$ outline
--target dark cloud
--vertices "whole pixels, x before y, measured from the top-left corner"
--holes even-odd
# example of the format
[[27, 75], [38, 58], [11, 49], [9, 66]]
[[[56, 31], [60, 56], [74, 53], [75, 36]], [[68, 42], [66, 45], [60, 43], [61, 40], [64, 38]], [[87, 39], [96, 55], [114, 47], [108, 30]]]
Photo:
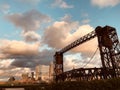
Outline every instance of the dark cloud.
[[32, 10], [24, 13], [17, 13], [9, 15], [6, 16], [6, 19], [12, 23], [17, 27], [18, 27], [22, 28], [24, 32], [30, 31], [34, 31], [38, 29], [42, 23], [49, 22], [50, 21], [50, 17], [44, 14], [43, 14], [36, 10]]
[[38, 65], [40, 64], [41, 65], [49, 65], [52, 60], [53, 62], [53, 58], [54, 52], [53, 50], [44, 50], [38, 53], [40, 54], [37, 55], [32, 55], [34, 56], [30, 55], [32, 56], [21, 56], [17, 57], [19, 56], [14, 56], [15, 60], [11, 63], [12, 66], [21, 67], [26, 67], [33, 68]]
[[[36, 29], [37, 31], [41, 26], [41, 24], [50, 22], [51, 18], [50, 20], [50, 17], [44, 14], [43, 14], [40, 12], [36, 10], [32, 10], [24, 13], [16, 13], [8, 15], [5, 17], [6, 19], [15, 25], [15, 27], [18, 27], [22, 29], [22, 36], [26, 39], [28, 40], [29, 37], [29, 41], [33, 41], [34, 38], [34, 40], [38, 39], [38, 34], [36, 33]], [[37, 37], [35, 36], [37, 35]]]
[[35, 42], [40, 41], [40, 35], [32, 31], [30, 31], [22, 34], [25, 39], [26, 42]]

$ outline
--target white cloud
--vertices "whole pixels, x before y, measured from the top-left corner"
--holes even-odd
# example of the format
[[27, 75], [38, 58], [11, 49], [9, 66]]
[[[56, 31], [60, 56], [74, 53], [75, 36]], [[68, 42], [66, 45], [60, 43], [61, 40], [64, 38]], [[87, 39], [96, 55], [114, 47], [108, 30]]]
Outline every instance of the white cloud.
[[0, 4], [0, 12], [4, 14], [5, 14], [9, 13], [10, 5], [8, 4]]
[[12, 40], [13, 41], [7, 40], [0, 40], [1, 44], [0, 45], [0, 60], [1, 60], [0, 63], [3, 63], [3, 65], [0, 65], [0, 68], [4, 67], [8, 64], [4, 65], [6, 63], [2, 62], [1, 61], [4, 60], [11, 59], [15, 60], [11, 63], [9, 63], [10, 66], [23, 67], [27, 67], [32, 68], [39, 64], [45, 65], [49, 65], [49, 64], [53, 59], [54, 51], [52, 50], [47, 50], [47, 49], [40, 51], [39, 50], [41, 47], [39, 43], [40, 42], [32, 43], [25, 43], [24, 41], [20, 41]]
[[51, 5], [54, 7], [67, 8], [73, 8], [74, 6], [73, 5], [69, 5], [63, 0], [55, 0], [53, 4]]
[[[96, 54], [92, 60], [91, 61], [91, 57], [86, 57], [86, 58], [81, 57], [81, 54], [79, 53], [75, 54], [71, 54], [67, 55], [64, 56], [64, 67], [65, 71], [66, 71], [70, 70], [74, 68], [74, 69], [79, 68], [87, 68], [96, 67], [100, 67], [101, 65], [101, 61], [99, 56], [97, 52]], [[94, 54], [92, 52], [91, 56]]]
[[8, 69], [10, 65], [13, 61], [13, 59], [8, 59], [6, 60], [1, 60], [0, 63], [0, 68], [2, 68], [6, 69], [7, 68]]
[[[59, 21], [61, 22], [56, 22], [51, 26], [48, 27], [45, 31], [43, 39], [44, 43], [45, 43], [50, 47], [58, 49], [61, 49], [68, 45], [74, 41], [87, 34], [94, 30], [94, 28], [88, 24], [83, 25], [79, 26], [79, 29], [78, 27], [78, 23], [76, 22], [73, 22], [69, 23], [71, 22]], [[94, 52], [97, 47], [97, 43], [98, 44], [96, 39], [97, 38], [93, 39], [92, 40], [81, 45], [73, 49], [72, 48], [72, 52], [81, 52], [85, 58], [86, 55], [87, 56], [89, 57], [90, 55], [90, 53]], [[74, 30], [74, 32], [71, 31]], [[54, 32], [54, 36], [53, 34]], [[77, 23], [77, 26], [76, 24]]]
[[100, 8], [109, 7], [109, 6], [112, 7], [117, 5], [120, 4], [120, 0], [91, 0], [92, 5], [100, 7]]
[[34, 55], [38, 54], [38, 49], [39, 51], [38, 47], [39, 49], [39, 44], [37, 43], [33, 44], [29, 44], [22, 41], [18, 41], [12, 40], [13, 41], [7, 40], [0, 40], [1, 44], [0, 45], [0, 57], [3, 58], [10, 58], [11, 56], [18, 55], [18, 56], [21, 55]]
[[[77, 31], [73, 33], [67, 37], [64, 41], [65, 43], [66, 41], [66, 45], [74, 41], [87, 34], [94, 30], [94, 28], [88, 24], [84, 25], [78, 26], [80, 27], [76, 30]], [[85, 44], [80, 45], [77, 47], [73, 49], [71, 50], [75, 52], [80, 52], [85, 56], [90, 56], [90, 53], [94, 52], [97, 47], [97, 43], [98, 44], [96, 39], [96, 38], [89, 41], [84, 43]]]
[[[76, 29], [78, 26], [78, 22], [67, 22], [63, 21], [57, 22], [58, 21], [54, 22], [54, 24], [53, 25], [48, 27], [45, 31], [43, 38], [44, 43], [45, 43], [49, 44], [47, 45], [53, 48], [57, 48], [58, 49], [63, 47], [63, 45], [64, 47], [66, 43], [64, 42], [69, 35], [72, 35], [70, 33], [71, 31]], [[60, 44], [57, 43], [58, 41], [59, 43]], [[54, 32], [54, 36], [53, 34]]]

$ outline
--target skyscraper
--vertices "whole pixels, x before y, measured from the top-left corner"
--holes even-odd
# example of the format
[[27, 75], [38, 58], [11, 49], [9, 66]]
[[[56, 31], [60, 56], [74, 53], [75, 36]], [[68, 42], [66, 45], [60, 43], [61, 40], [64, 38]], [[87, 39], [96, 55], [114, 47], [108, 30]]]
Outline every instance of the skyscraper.
[[41, 68], [39, 64], [37, 67], [36, 65], [35, 72], [36, 70], [36, 75], [35, 79], [37, 80], [41, 78]]
[[53, 72], [54, 74], [53, 69], [53, 62], [51, 62], [49, 68], [49, 79], [52, 80], [53, 78]]

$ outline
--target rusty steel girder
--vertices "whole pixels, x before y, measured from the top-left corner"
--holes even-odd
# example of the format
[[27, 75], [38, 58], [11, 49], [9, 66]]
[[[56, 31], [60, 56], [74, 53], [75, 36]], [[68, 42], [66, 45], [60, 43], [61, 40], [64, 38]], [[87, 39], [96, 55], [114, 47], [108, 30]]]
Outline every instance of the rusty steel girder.
[[[64, 72], [61, 74], [57, 75], [56, 80], [59, 81], [77, 81], [84, 80], [88, 81], [93, 80], [108, 79], [115, 77], [114, 76], [113, 70], [111, 69], [106, 69], [106, 70], [103, 68], [77, 68], [79, 69], [75, 69], [68, 71]], [[106, 79], [104, 76], [104, 72], [106, 72]]]
[[84, 36], [75, 41], [69, 45], [60, 50], [59, 53], [64, 53], [73, 48], [81, 44], [94, 38], [95, 36], [96, 38], [96, 34], [95, 31], [93, 31]]
[[[96, 27], [95, 31], [93, 31], [82, 37], [72, 43], [54, 54], [54, 65], [56, 66], [54, 67], [55, 77], [56, 80], [66, 76], [65, 77], [68, 78], [69, 75], [71, 79], [72, 77], [76, 77], [76, 75], [79, 75], [79, 77], [81, 77], [81, 75], [78, 74], [72, 74], [79, 71], [80, 70], [82, 70], [79, 73], [83, 72], [82, 80], [84, 80], [83, 77], [85, 77], [87, 79], [87, 78], [89, 79], [94, 76], [93, 75], [95, 75], [96, 72], [100, 71], [101, 72], [101, 74], [98, 74], [98, 76], [104, 78], [104, 79], [108, 79], [108, 76], [109, 78], [119, 77], [120, 76], [120, 44], [118, 39], [117, 32], [116, 31], [115, 28], [109, 26], [101, 27], [100, 26]], [[101, 56], [101, 63], [102, 63], [102, 68], [90, 68], [88, 69], [88, 68], [86, 69], [84, 68], [84, 69], [79, 69], [79, 70], [76, 69], [75, 70], [70, 70], [71, 71], [63, 72], [64, 71], [64, 68], [63, 68], [63, 54], [69, 50], [83, 43], [88, 41], [96, 37], [98, 38], [98, 46], [99, 46], [100, 56]], [[77, 70], [76, 72], [75, 70]], [[69, 74], [67, 74], [69, 72]], [[87, 74], [86, 72], [88, 72]]]
[[[102, 65], [102, 68], [107, 69], [112, 69], [113, 71], [114, 76], [112, 77], [119, 77], [120, 69], [120, 45], [117, 34], [115, 28], [108, 26], [102, 28], [101, 27], [97, 27], [96, 29], [97, 39], [98, 37], [98, 42], [100, 53]], [[105, 72], [104, 74], [104, 78], [107, 78], [107, 76]]]

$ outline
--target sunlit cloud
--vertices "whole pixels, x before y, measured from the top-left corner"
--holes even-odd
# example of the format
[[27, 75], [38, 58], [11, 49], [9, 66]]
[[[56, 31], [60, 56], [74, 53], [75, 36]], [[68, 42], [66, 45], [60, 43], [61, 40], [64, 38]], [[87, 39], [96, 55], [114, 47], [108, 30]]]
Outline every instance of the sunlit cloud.
[[30, 44], [26, 43], [22, 41], [18, 41], [14, 40], [10, 41], [11, 40], [0, 40], [1, 41], [0, 48], [1, 57], [3, 54], [4, 58], [6, 55], [6, 59], [7, 57], [11, 58], [8, 56], [17, 55], [36, 55], [38, 53], [38, 49], [40, 45], [38, 44], [40, 43]]
[[[50, 47], [58, 49], [62, 49], [63, 48], [74, 41], [87, 34], [94, 30], [95, 29], [88, 24], [84, 25], [80, 25], [78, 28], [78, 23], [76, 22], [71, 22], [59, 21], [61, 22], [56, 22], [51, 26], [48, 27], [45, 32], [44, 39], [44, 43], [48, 45]], [[88, 55], [89, 57], [89, 53], [93, 52], [97, 47], [97, 41], [98, 40], [95, 39], [91, 40], [92, 41], [86, 43], [86, 44], [80, 46], [72, 50], [72, 52], [80, 52], [86, 55], [86, 56]], [[71, 33], [72, 30], [73, 30], [75, 31]], [[52, 35], [54, 32], [54, 36]], [[59, 40], [59, 44], [57, 43]], [[90, 47], [88, 48], [85, 47]]]
[[97, 6], [101, 8], [109, 7], [113, 7], [119, 4], [120, 4], [120, 0], [91, 0], [92, 5]]

